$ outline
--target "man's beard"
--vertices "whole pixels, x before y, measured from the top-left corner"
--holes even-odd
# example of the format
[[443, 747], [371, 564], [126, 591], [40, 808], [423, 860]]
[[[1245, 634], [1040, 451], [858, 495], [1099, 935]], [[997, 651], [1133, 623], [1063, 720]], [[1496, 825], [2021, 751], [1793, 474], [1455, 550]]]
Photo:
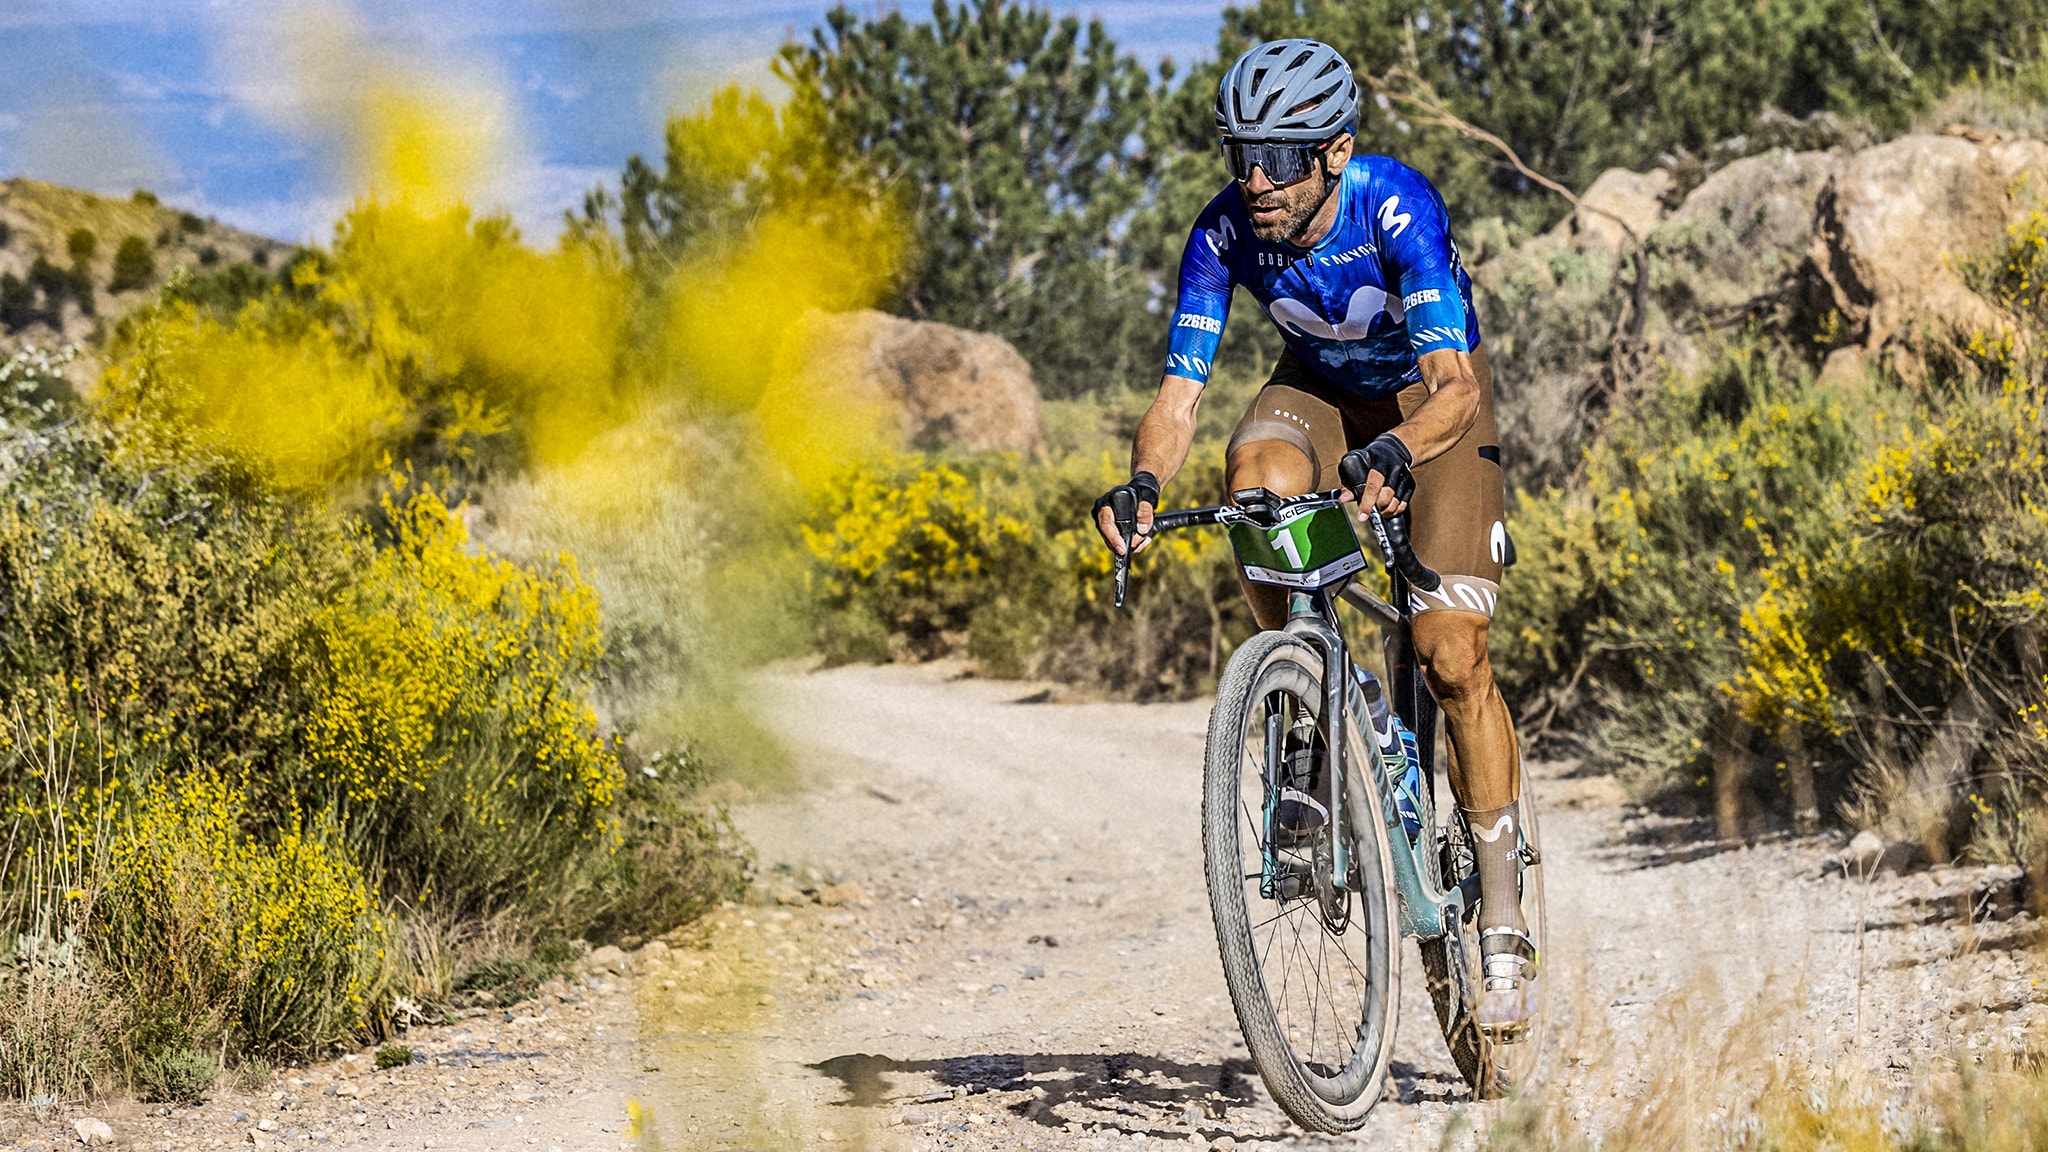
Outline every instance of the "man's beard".
[[1318, 171], [1317, 178], [1313, 182], [1305, 180], [1279, 192], [1279, 197], [1286, 206], [1281, 217], [1273, 223], [1264, 225], [1254, 222], [1251, 226], [1256, 237], [1267, 243], [1286, 243], [1301, 233], [1326, 199], [1328, 176]]

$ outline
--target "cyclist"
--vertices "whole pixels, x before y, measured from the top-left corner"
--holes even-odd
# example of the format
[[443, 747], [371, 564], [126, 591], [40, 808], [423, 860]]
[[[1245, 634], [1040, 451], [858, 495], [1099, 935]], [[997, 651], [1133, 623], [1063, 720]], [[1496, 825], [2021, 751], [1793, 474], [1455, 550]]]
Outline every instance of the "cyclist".
[[[1214, 117], [1232, 180], [1198, 217], [1185, 248], [1163, 380], [1135, 435], [1129, 487], [1139, 509], [1135, 550], [1147, 547], [1154, 506], [1192, 448], [1198, 405], [1222, 336], [1234, 286], [1246, 286], [1284, 338], [1285, 350], [1228, 442], [1226, 472], [1230, 491], [1261, 487], [1283, 497], [1339, 487], [1341, 473], [1366, 474], [1355, 496], [1361, 511], [1410, 512], [1414, 550], [1444, 580], [1438, 592], [1412, 596], [1412, 639], [1449, 726], [1452, 788], [1473, 830], [1480, 878], [1483, 976], [1475, 1018], [1489, 1032], [1514, 1031], [1534, 1013], [1535, 956], [1520, 908], [1515, 805], [1520, 776], [1516, 736], [1487, 659], [1487, 636], [1507, 547], [1502, 476], [1491, 388], [1466, 272], [1452, 240], [1443, 199], [1424, 175], [1386, 156], [1353, 154], [1358, 88], [1344, 58], [1320, 41], [1293, 39], [1260, 44], [1238, 58], [1219, 86]], [[1327, 817], [1310, 781], [1287, 790], [1282, 821], [1299, 834]], [[1284, 590], [1242, 580], [1244, 592], [1261, 627], [1280, 628], [1287, 617]], [[1097, 527], [1113, 552], [1126, 551], [1105, 495], [1096, 508]]]

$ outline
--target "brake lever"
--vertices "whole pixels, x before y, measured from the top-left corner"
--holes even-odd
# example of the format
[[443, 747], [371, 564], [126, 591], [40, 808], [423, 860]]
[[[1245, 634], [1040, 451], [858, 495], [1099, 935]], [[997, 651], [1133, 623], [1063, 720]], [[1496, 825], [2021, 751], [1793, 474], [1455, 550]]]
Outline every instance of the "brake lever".
[[1137, 495], [1129, 486], [1119, 486], [1110, 493], [1109, 503], [1117, 529], [1124, 543], [1124, 551], [1113, 559], [1114, 606], [1120, 609], [1125, 605], [1130, 560], [1137, 543]]

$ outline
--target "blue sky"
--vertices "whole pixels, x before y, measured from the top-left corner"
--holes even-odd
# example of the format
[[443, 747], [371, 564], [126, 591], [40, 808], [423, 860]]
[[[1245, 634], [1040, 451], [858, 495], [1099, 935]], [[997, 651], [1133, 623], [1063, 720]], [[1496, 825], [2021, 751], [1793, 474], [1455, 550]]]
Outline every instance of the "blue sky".
[[[338, 213], [359, 190], [333, 110], [364, 58], [393, 61], [412, 73], [480, 94], [478, 121], [505, 143], [479, 197], [509, 210], [531, 237], [554, 236], [561, 213], [597, 181], [611, 181], [629, 153], [658, 154], [666, 111], [691, 106], [723, 81], [738, 80], [773, 90], [766, 60], [785, 39], [806, 37], [829, 5], [768, 0], [529, 0], [363, 0], [293, 5], [235, 0], [0, 0], [0, 176], [24, 175], [119, 195], [146, 186], [173, 203], [279, 238], [325, 240]], [[1102, 19], [1120, 46], [1152, 64], [1166, 54], [1183, 61], [1212, 55], [1224, 0], [1040, 0], [1044, 8]], [[327, 59], [300, 31], [308, 23], [348, 27], [349, 60]], [[326, 88], [304, 83], [308, 71], [326, 76]], [[915, 0], [901, 9], [916, 16], [929, 10]], [[875, 13], [873, 0], [850, 5], [858, 13]]]

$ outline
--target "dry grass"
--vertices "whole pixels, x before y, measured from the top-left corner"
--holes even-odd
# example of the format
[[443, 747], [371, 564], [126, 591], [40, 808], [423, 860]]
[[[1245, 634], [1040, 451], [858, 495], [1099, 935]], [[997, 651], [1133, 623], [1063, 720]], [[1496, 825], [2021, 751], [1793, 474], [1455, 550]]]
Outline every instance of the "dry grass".
[[1544, 1080], [1502, 1107], [1483, 1128], [1477, 1146], [1485, 1152], [1716, 1152], [2017, 1152], [2048, 1148], [2048, 1059], [2036, 1051], [1942, 1060], [1904, 1091], [1886, 1083], [1880, 1071], [1853, 1052], [1820, 1053], [1798, 1031], [1802, 1007], [1795, 983], [1771, 980], [1730, 1015], [1730, 1001], [1711, 974], [1702, 971], [1682, 991], [1664, 998], [1640, 1037], [1617, 1035], [1607, 1011], [1581, 986], [1568, 1009], [1569, 1020]]
[[40, 1107], [86, 1096], [118, 1080], [116, 1053], [126, 1017], [86, 942], [101, 890], [111, 837], [107, 819], [83, 825], [62, 820], [63, 801], [78, 783], [76, 747], [49, 730], [37, 734], [17, 715], [15, 752], [24, 778], [34, 782], [41, 802], [20, 804], [0, 837], [0, 976], [0, 1097], [20, 1098]]

